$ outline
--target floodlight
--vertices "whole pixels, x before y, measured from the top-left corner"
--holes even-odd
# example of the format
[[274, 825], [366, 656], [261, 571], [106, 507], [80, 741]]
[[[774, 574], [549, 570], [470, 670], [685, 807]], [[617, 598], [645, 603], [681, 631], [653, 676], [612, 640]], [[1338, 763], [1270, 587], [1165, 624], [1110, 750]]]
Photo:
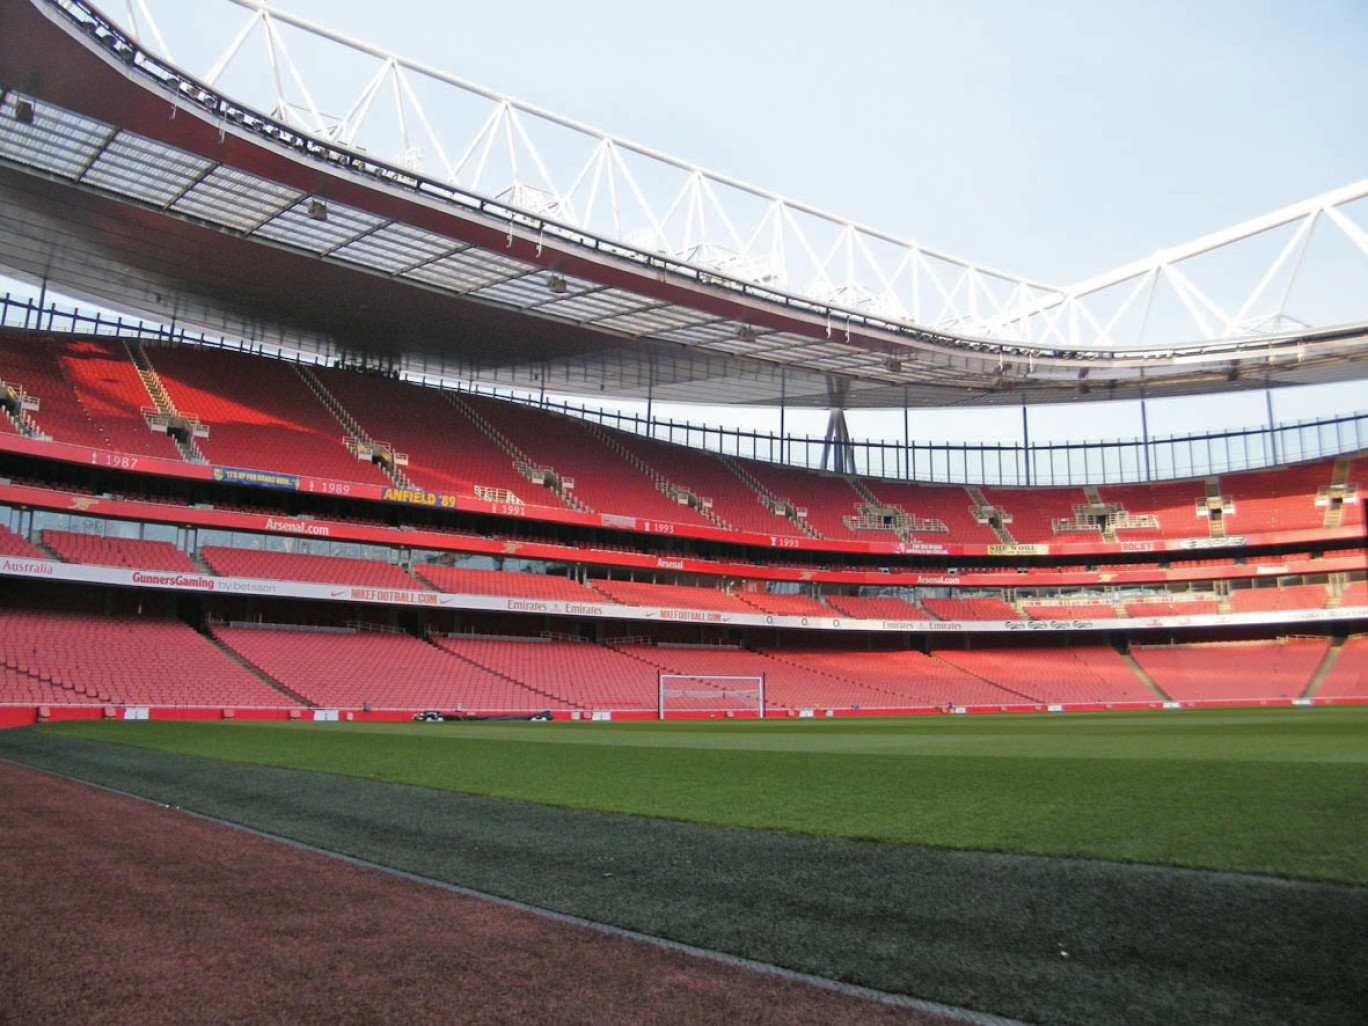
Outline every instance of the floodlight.
[[547, 287], [550, 292], [559, 295], [565, 295], [568, 291], [568, 286], [566, 280], [560, 275], [552, 274], [547, 281]]
[[35, 117], [35, 109], [33, 103], [28, 100], [20, 98], [15, 101], [13, 116], [15, 120], [23, 124], [33, 124]]
[[314, 198], [309, 201], [307, 209], [307, 215], [309, 219], [320, 221], [324, 221], [328, 220], [328, 212], [326, 204], [320, 199]]

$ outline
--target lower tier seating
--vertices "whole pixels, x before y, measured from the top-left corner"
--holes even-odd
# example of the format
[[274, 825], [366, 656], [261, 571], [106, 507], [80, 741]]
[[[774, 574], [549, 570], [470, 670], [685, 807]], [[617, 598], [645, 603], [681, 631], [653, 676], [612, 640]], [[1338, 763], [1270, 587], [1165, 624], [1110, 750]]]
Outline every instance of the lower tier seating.
[[0, 610], [0, 702], [51, 704], [110, 704], [159, 706], [280, 707], [296, 703], [240, 665], [189, 626], [178, 621], [138, 617], [119, 618], [65, 613]]
[[657, 671], [653, 666], [611, 649], [585, 642], [534, 639], [518, 640], [469, 638], [436, 638], [442, 648], [509, 681], [513, 681], [542, 696], [542, 708], [592, 710], [653, 710], [658, 704]]
[[1344, 643], [1334, 664], [1315, 692], [1317, 698], [1355, 698], [1368, 699], [1368, 636], [1351, 637]]
[[1159, 697], [1143, 683], [1114, 649], [1099, 646], [1061, 649], [1011, 649], [938, 652], [937, 657], [967, 672], [1043, 703], [1100, 703], [1153, 702]]
[[1304, 692], [1328, 651], [1329, 642], [1321, 639], [1287, 639], [1289, 640], [1167, 646], [1134, 646], [1131, 654], [1165, 694], [1177, 701], [1236, 701], [1293, 698]]
[[458, 707], [517, 712], [546, 709], [545, 699], [446, 652], [442, 648], [405, 634], [362, 631], [319, 631], [231, 626], [215, 628], [215, 635], [242, 658], [312, 704], [325, 707], [363, 707], [368, 702], [375, 709], [432, 708], [450, 710]]

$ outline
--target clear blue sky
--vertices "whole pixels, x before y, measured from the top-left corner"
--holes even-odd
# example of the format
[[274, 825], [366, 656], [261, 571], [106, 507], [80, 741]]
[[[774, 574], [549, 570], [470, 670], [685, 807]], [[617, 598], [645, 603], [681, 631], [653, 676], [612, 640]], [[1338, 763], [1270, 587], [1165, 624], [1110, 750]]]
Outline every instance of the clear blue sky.
[[[1368, 176], [1368, 144], [1363, 105], [1368, 89], [1368, 4], [1355, 0], [1291, 2], [1022, 2], [1018, 0], [741, 3], [730, 0], [651, 5], [632, 0], [457, 5], [437, 0], [275, 0], [274, 6], [708, 168], [974, 261], [1061, 285]], [[206, 8], [224, 0], [174, 0], [177, 7]]]
[[[1362, 107], [1368, 88], [1368, 5], [1359, 0], [1315, 0], [1294, 4], [1157, 0], [1147, 3], [878, 0], [770, 3], [698, 0], [685, 4], [645, 4], [635, 0], [455, 4], [433, 0], [276, 0], [272, 6], [721, 173], [982, 264], [1062, 285], [1367, 176], [1368, 140]], [[225, 0], [148, 0], [165, 25], [175, 58], [192, 70], [204, 70], [248, 15]], [[921, 437], [1012, 435], [1020, 430], [1020, 412], [941, 419]], [[1258, 423], [1265, 415], [1263, 395], [1175, 405], [1174, 414], [1201, 406], [1209, 422]], [[1077, 427], [1078, 409], [1031, 411], [1043, 436]], [[1278, 417], [1314, 416], [1326, 403], [1278, 394]], [[1340, 389], [1332, 403], [1363, 407], [1352, 390]], [[109, 1], [105, 9], [118, 20], [125, 5]], [[1131, 433], [1130, 417], [1114, 433]]]

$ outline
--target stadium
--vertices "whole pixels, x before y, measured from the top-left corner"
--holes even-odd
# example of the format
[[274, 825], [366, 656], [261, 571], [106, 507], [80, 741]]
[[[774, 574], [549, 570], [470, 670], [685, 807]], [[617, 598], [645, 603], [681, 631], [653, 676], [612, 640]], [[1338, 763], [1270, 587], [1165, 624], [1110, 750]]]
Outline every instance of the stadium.
[[[145, 3], [117, 18], [82, 0], [6, 0], [0, 7], [0, 270], [15, 286], [0, 302], [0, 721], [9, 874], [31, 898], [3, 914], [5, 959], [21, 970], [0, 1021], [462, 1021], [1363, 1022], [1368, 843], [1362, 827], [1368, 694], [1367, 413], [1278, 422], [1273, 394], [1368, 377], [1368, 318], [1350, 295], [1297, 304], [1314, 231], [1366, 256], [1363, 180], [1065, 288], [1013, 276], [899, 239], [461, 81], [252, 0], [224, 4], [246, 19], [212, 68], [178, 66]], [[1174, 435], [1149, 430], [1155, 400], [1267, 394], [1267, 423]], [[1140, 436], [1031, 441], [1031, 411], [1104, 403], [1139, 410]], [[963, 409], [1020, 412], [1020, 438], [936, 443], [912, 434], [911, 417]], [[296, 54], [363, 66], [345, 114], [325, 115]], [[476, 109], [470, 138], [443, 136], [429, 107], [443, 90]], [[266, 94], [243, 96], [237, 63], [256, 34], [271, 55]], [[1234, 301], [1196, 283], [1204, 261], [1228, 268]], [[778, 410], [777, 429], [736, 426], [758, 409]], [[43, 984], [56, 971], [79, 981], [75, 995]], [[892, 430], [859, 438], [874, 414]]]

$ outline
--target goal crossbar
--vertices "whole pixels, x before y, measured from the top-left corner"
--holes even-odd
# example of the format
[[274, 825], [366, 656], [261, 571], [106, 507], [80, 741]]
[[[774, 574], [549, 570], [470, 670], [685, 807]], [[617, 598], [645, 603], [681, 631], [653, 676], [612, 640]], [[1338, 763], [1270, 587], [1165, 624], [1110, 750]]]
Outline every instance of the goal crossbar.
[[765, 675], [735, 675], [660, 673], [658, 677], [658, 719], [665, 720], [669, 699], [683, 699], [688, 711], [692, 713], [741, 712], [754, 711], [759, 718], [765, 717]]

